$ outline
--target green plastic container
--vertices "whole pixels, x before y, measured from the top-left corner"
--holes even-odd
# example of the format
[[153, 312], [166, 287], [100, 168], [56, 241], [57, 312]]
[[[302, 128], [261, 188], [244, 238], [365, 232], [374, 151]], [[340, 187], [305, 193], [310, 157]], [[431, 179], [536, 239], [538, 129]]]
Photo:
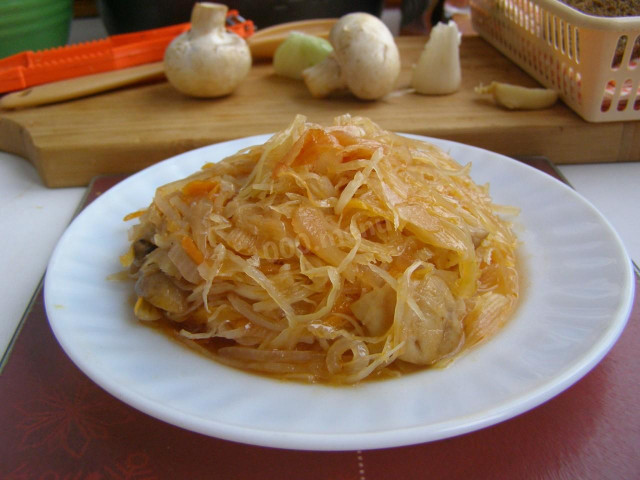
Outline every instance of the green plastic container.
[[68, 40], [70, 26], [73, 14], [73, 0], [0, 0], [0, 59], [27, 50], [40, 50], [65, 45]]

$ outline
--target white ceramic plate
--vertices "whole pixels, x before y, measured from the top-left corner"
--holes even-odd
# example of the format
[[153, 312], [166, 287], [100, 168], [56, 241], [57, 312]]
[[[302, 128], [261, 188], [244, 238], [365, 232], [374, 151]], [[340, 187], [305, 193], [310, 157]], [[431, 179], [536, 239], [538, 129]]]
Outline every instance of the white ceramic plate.
[[630, 261], [617, 234], [593, 206], [567, 186], [545, 174], [507, 157], [453, 142], [428, 139], [449, 151], [460, 164], [472, 163], [472, 177], [479, 183], [490, 182], [493, 201], [522, 208], [516, 226], [525, 267], [523, 299], [513, 319], [495, 338], [457, 360], [448, 369], [424, 371], [395, 380], [369, 383], [353, 387], [333, 387], [289, 383], [249, 374], [220, 365], [193, 352], [134, 320], [129, 302], [131, 285], [108, 280], [106, 276], [120, 270], [118, 257], [127, 250], [127, 224], [121, 220], [125, 214], [150, 204], [155, 187], [197, 171], [205, 162], [216, 161], [244, 147], [265, 142], [268, 136], [257, 136], [201, 148], [159, 163], [119, 183], [88, 206], [71, 224], [52, 254], [45, 281], [45, 300], [48, 317], [58, 341], [76, 365], [105, 390], [134, 407], [168, 423], [219, 438], [258, 445], [296, 449], [351, 450], [398, 446], [436, 440], [468, 432], [508, 419], [541, 404], [576, 382], [601, 360], [622, 332], [631, 308], [634, 284]]

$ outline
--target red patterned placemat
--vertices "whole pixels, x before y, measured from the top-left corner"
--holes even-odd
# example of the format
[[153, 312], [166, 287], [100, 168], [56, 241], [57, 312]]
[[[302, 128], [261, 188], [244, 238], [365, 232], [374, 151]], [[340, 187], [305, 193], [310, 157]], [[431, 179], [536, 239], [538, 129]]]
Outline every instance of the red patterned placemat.
[[[414, 479], [640, 479], [640, 457], [635, 453], [640, 443], [640, 410], [637, 406], [640, 390], [640, 303], [637, 294], [629, 322], [620, 339], [600, 364], [572, 387], [548, 402], [513, 419], [479, 431], [445, 440], [406, 447], [370, 451], [332, 452], [289, 451], [244, 445], [208, 437], [175, 427], [141, 413], [116, 399], [89, 380], [69, 359], [57, 343], [48, 326], [41, 290], [36, 296], [0, 378], [0, 480], [50, 479], [135, 480], [176, 479], [314, 479], [339, 480]], [[119, 181], [122, 177], [102, 177], [92, 184], [86, 203]], [[543, 159], [527, 162], [557, 177], [552, 166]]]

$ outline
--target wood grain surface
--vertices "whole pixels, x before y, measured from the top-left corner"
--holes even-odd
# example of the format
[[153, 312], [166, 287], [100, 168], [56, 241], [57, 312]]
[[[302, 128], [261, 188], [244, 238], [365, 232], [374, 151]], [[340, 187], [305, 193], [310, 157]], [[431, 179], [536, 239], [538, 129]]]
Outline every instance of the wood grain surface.
[[134, 172], [163, 159], [200, 146], [246, 136], [274, 132], [287, 126], [296, 114], [304, 114], [311, 122], [328, 123], [336, 116], [344, 113], [367, 116], [389, 130], [443, 138], [481, 147], [510, 156], [541, 155], [558, 164], [597, 162], [640, 161], [640, 122], [588, 123], [561, 103], [542, 111], [506, 111], [474, 93], [474, 86], [495, 80], [537, 87], [534, 80], [479, 37], [464, 37], [461, 47], [463, 85], [459, 92], [446, 96], [424, 96], [407, 92], [412, 68], [425, 44], [425, 37], [398, 37], [397, 42], [401, 51], [403, 66], [397, 92], [380, 101], [360, 101], [344, 93], [323, 100], [312, 98], [302, 82], [276, 76], [269, 62], [256, 62], [248, 77], [233, 95], [217, 99], [194, 99], [182, 95], [165, 81], [136, 86], [59, 104], [0, 113], [0, 149], [20, 155], [33, 163], [47, 186], [55, 187], [86, 185], [97, 174]]

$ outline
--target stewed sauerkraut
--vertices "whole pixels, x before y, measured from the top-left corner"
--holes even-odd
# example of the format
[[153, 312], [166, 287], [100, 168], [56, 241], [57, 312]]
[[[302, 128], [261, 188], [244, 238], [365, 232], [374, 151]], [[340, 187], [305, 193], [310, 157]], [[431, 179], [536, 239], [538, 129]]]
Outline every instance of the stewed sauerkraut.
[[492, 203], [487, 188], [476, 185], [468, 175], [470, 166], [461, 166], [436, 146], [384, 131], [368, 119], [346, 115], [336, 118], [333, 126], [321, 127], [298, 115], [288, 128], [272, 136], [265, 144], [249, 147], [182, 180], [159, 187], [150, 206], [127, 217], [140, 219], [130, 230], [131, 250], [120, 259], [135, 280], [135, 315], [142, 321], [158, 325], [223, 363], [246, 370], [312, 382], [355, 383], [367, 378], [383, 378], [447, 361], [462, 350], [491, 336], [504, 324], [518, 299], [517, 239], [499, 213], [513, 213]]

